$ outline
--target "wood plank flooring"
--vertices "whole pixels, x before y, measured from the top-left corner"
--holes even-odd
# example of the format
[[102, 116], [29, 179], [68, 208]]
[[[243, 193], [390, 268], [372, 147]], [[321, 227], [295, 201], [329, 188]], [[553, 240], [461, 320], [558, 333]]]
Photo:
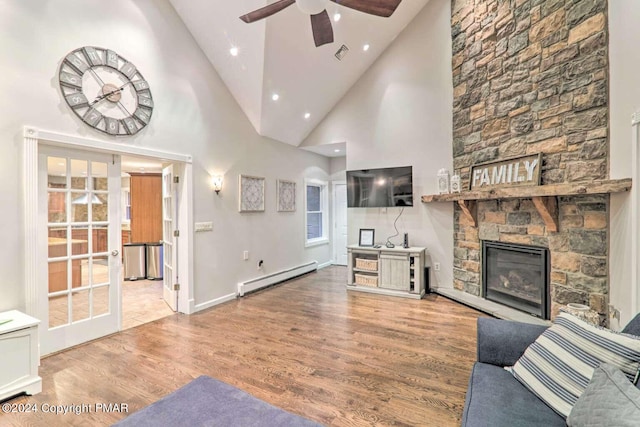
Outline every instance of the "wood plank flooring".
[[208, 375], [235, 386], [274, 405], [330, 426], [459, 426], [469, 374], [476, 354], [476, 319], [484, 314], [436, 295], [427, 295], [422, 301], [345, 291], [346, 267], [329, 267], [294, 280], [190, 316], [177, 314], [109, 336], [43, 359], [40, 371], [43, 381], [43, 393], [14, 399], [9, 403], [47, 405], [89, 405], [93, 412], [59, 414], [43, 413], [0, 414], [0, 426], [91, 426], [110, 425], [128, 413], [96, 412], [95, 403], [126, 403], [130, 414], [155, 401], [201, 375]]

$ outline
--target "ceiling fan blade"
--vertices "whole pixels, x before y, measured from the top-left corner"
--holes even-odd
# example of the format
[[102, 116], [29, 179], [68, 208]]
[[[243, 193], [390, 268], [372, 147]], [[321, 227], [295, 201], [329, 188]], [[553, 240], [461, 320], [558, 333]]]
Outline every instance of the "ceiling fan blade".
[[240, 19], [246, 23], [251, 23], [263, 19], [272, 15], [278, 12], [295, 3], [295, 0], [280, 0], [276, 2], [268, 5], [264, 7], [253, 11], [240, 17]]
[[314, 40], [316, 47], [326, 44], [334, 42], [333, 31], [331, 21], [328, 14], [326, 10], [318, 14], [311, 15], [311, 19], [312, 29]]
[[340, 5], [366, 13], [382, 17], [388, 17], [392, 15], [402, 0], [329, 0]]

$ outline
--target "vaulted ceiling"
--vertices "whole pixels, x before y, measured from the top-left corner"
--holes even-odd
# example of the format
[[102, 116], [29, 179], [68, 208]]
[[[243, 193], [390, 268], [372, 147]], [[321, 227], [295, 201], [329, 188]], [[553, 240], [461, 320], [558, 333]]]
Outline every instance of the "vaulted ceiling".
[[[403, 0], [389, 18], [364, 13], [341, 5], [342, 0], [296, 0], [299, 4], [293, 4], [264, 19], [249, 23], [242, 22], [240, 16], [278, 2], [262, 0], [170, 0], [196, 41], [225, 83], [259, 134], [297, 147], [423, 7], [429, 0]], [[328, 12], [335, 41], [315, 47], [310, 15], [304, 11], [305, 3], [317, 3]], [[349, 49], [341, 61], [334, 54], [344, 45]], [[357, 3], [380, 4], [389, 0], [364, 0]], [[321, 154], [332, 156], [345, 154], [331, 149]], [[326, 141], [341, 143], [345, 141]]]

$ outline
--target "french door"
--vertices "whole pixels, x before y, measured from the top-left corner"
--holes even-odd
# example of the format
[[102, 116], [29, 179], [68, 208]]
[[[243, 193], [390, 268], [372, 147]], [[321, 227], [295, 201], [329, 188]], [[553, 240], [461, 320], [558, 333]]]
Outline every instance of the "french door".
[[119, 295], [120, 290], [119, 283], [121, 275], [120, 196], [121, 183], [120, 170], [120, 157], [115, 155], [52, 147], [40, 145], [38, 157], [38, 207], [39, 229], [47, 232], [40, 234], [47, 265], [45, 279], [39, 288], [40, 300], [47, 303], [40, 305], [41, 333], [41, 354], [47, 354], [116, 332], [120, 329], [121, 319]]
[[163, 220], [163, 261], [161, 262], [163, 269], [163, 297], [166, 302], [173, 311], [177, 311], [178, 303], [178, 293], [174, 286], [177, 282], [178, 277], [177, 270], [177, 236], [173, 234], [176, 229], [177, 216], [176, 201], [176, 185], [174, 182], [174, 168], [172, 164], [163, 169], [162, 178]]

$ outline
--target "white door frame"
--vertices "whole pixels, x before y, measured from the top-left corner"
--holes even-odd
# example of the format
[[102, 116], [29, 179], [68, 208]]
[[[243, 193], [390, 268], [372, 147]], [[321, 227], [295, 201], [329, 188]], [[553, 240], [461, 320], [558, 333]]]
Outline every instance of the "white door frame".
[[336, 197], [336, 192], [335, 187], [338, 185], [346, 185], [346, 180], [340, 180], [331, 182], [332, 204], [332, 220], [333, 224], [332, 229], [332, 243], [333, 241], [332, 247], [333, 251], [332, 256], [332, 264], [337, 264], [337, 258], [338, 248], [336, 247], [337, 243], [337, 239], [335, 238], [336, 232], [336, 227], [337, 217], [336, 212], [337, 208]]
[[46, 282], [46, 271], [41, 268], [41, 256], [38, 243], [44, 230], [39, 230], [38, 223], [38, 147], [40, 143], [68, 148], [73, 148], [120, 155], [131, 155], [148, 157], [170, 162], [178, 162], [183, 166], [177, 169], [182, 172], [180, 183], [181, 187], [179, 205], [180, 213], [178, 226], [184, 238], [180, 247], [180, 268], [182, 285], [179, 292], [179, 302], [178, 311], [187, 314], [195, 312], [193, 281], [193, 236], [192, 224], [193, 215], [192, 156], [111, 142], [95, 140], [48, 131], [28, 126], [24, 127], [23, 185], [24, 195], [23, 202], [25, 242], [24, 267], [26, 311], [28, 315], [37, 316], [43, 304], [48, 302], [40, 297], [42, 283]]

